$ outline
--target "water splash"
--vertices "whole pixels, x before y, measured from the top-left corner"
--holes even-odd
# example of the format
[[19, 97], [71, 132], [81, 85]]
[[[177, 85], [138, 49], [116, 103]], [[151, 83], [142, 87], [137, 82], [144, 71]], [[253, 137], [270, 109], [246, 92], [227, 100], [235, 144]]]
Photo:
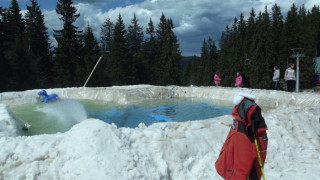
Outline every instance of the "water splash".
[[51, 121], [55, 121], [59, 124], [65, 128], [69, 128], [78, 123], [86, 119], [87, 119], [88, 116], [84, 106], [78, 101], [69, 99], [68, 100], [54, 101], [56, 102], [49, 103], [37, 108], [36, 111], [42, 112], [44, 115], [46, 119], [50, 119]]

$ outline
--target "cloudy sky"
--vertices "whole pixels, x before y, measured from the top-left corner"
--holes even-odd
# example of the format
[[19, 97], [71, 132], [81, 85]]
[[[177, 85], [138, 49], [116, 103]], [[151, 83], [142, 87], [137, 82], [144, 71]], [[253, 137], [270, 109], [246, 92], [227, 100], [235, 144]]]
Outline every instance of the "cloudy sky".
[[[93, 30], [99, 40], [100, 28], [104, 21], [109, 17], [115, 23], [120, 13], [127, 27], [135, 12], [139, 24], [145, 29], [150, 19], [154, 22], [155, 28], [158, 25], [161, 14], [164, 13], [166, 17], [173, 20], [175, 27], [174, 32], [178, 38], [182, 55], [188, 56], [199, 55], [203, 40], [212, 37], [217, 44], [227, 24], [232, 24], [234, 17], [239, 17], [241, 11], [247, 18], [252, 8], [256, 11], [256, 15], [259, 11], [263, 11], [266, 5], [271, 13], [272, 6], [276, 3], [280, 6], [284, 17], [294, 2], [299, 8], [303, 3], [308, 11], [315, 5], [320, 6], [320, 0], [73, 0], [75, 6], [80, 14], [80, 16], [76, 22], [77, 26], [82, 29], [89, 23]], [[49, 34], [52, 35], [52, 29], [62, 29], [62, 23], [59, 19], [55, 11], [57, 0], [38, 0], [38, 3], [43, 11]], [[26, 9], [26, 5], [30, 5], [30, 0], [18, 0], [20, 9], [23, 11]], [[5, 7], [10, 7], [10, 0], [0, 0], [0, 6]], [[54, 45], [54, 38], [51, 38]]]

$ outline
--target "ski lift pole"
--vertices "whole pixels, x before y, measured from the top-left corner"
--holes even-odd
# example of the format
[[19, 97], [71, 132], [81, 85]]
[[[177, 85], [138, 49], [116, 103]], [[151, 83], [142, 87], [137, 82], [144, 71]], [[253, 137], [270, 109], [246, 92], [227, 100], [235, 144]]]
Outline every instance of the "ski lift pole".
[[257, 139], [255, 136], [254, 140], [256, 148], [258, 159], [261, 172], [263, 179], [264, 180], [265, 180], [265, 178], [263, 168], [261, 159], [258, 145]]
[[84, 85], [82, 86], [85, 87], [91, 76], [99, 63], [103, 55], [101, 55], [99, 59], [91, 72]]
[[296, 92], [299, 92], [300, 91], [299, 88], [299, 63], [300, 58], [305, 57], [307, 56], [303, 54], [302, 53], [303, 48], [293, 48], [292, 51], [293, 51], [293, 55], [289, 56], [292, 58], [296, 58]]

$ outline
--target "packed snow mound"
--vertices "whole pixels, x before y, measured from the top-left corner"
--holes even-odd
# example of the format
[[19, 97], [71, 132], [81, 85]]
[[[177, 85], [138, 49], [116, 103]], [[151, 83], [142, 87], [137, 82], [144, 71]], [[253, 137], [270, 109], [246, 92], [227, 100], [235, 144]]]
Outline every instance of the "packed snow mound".
[[[7, 129], [0, 128], [0, 179], [113, 179], [117, 180], [146, 179], [172, 179], [176, 180], [195, 179], [222, 179], [216, 172], [214, 165], [231, 125], [233, 119], [231, 115], [205, 120], [182, 122], [156, 123], [147, 127], [141, 123], [138, 128], [119, 128], [96, 119], [87, 119], [74, 126], [68, 132], [49, 135], [19, 136], [14, 133], [15, 121], [11, 119], [10, 112], [7, 107], [15, 104], [36, 102], [35, 89], [31, 91], [0, 93], [0, 124], [6, 125]], [[109, 102], [128, 103], [146, 99], [185, 97], [201, 97], [232, 102], [233, 95], [240, 91], [256, 95], [256, 103], [262, 106], [263, 114], [268, 127], [269, 146], [264, 170], [267, 179], [282, 179], [286, 180], [317, 179], [320, 175], [320, 151], [320, 116], [319, 95], [308, 93], [290, 93], [278, 91], [255, 90], [236, 88], [208, 87], [183, 87], [171, 86], [161, 87], [143, 85], [134, 86], [103, 88], [72, 88], [47, 90], [51, 93], [58, 93], [60, 98], [95, 99], [101, 99]]]

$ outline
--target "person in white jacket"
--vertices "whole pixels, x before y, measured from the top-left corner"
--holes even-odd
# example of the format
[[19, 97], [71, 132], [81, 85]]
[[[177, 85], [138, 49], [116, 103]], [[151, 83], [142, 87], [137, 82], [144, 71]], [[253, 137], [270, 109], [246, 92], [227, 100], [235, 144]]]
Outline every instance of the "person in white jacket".
[[273, 79], [274, 85], [274, 89], [278, 89], [278, 85], [280, 76], [280, 71], [277, 66], [274, 66], [274, 72]]
[[296, 77], [295, 75], [294, 64], [292, 63], [288, 65], [290, 66], [286, 69], [285, 73], [284, 78], [287, 83], [287, 89], [289, 92], [293, 92], [295, 89], [295, 85]]

